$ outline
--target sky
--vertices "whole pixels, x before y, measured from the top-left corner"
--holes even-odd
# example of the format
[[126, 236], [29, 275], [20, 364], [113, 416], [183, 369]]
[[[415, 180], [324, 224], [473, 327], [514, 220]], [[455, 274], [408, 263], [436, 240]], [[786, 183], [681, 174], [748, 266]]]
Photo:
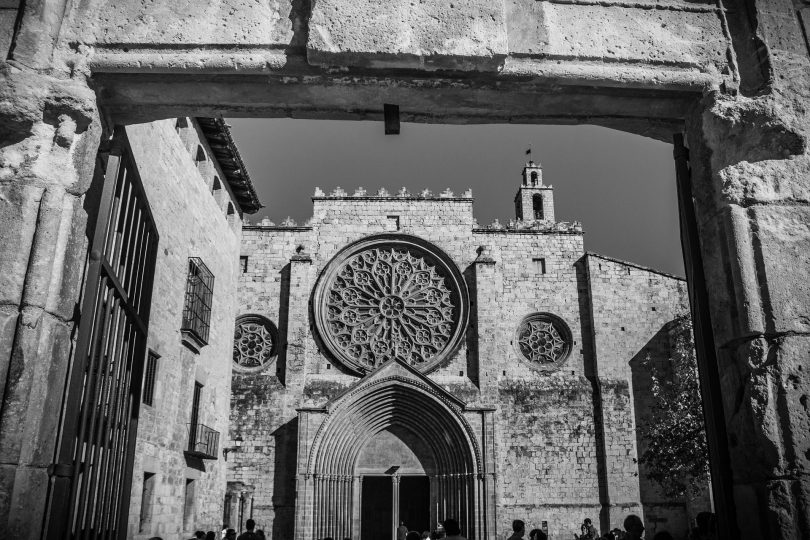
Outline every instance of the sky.
[[674, 164], [671, 144], [597, 126], [497, 125], [449, 125], [402, 123], [400, 135], [384, 135], [383, 122], [285, 119], [231, 119], [227, 121], [264, 208], [249, 218], [255, 224], [265, 216], [278, 223], [288, 216], [301, 223], [312, 215], [311, 198], [316, 186], [328, 193], [339, 186], [351, 194], [360, 185], [373, 194], [382, 186], [393, 193], [405, 185], [413, 194], [427, 188], [437, 193], [449, 188], [458, 194], [471, 187], [475, 200], [473, 213], [482, 227], [497, 218], [503, 223], [514, 217], [514, 196], [519, 186], [527, 149], [531, 147], [533, 160], [542, 164], [544, 184], [554, 186], [556, 220], [583, 222], [586, 250], [682, 276], [684, 274], [679, 236]]

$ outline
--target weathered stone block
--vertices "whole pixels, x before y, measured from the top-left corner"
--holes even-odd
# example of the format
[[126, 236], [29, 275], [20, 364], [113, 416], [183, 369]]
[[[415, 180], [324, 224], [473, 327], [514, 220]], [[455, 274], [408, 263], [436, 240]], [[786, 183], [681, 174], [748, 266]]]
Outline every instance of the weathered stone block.
[[768, 206], [754, 206], [749, 212], [757, 257], [758, 275], [761, 286], [768, 331], [784, 332], [788, 331], [805, 332], [810, 331], [810, 316], [807, 309], [810, 304], [810, 208], [798, 206]]
[[479, 0], [457, 0], [453, 2], [441, 2], [393, 0], [381, 4], [373, 0], [318, 0], [313, 7], [307, 46], [308, 60], [313, 65], [332, 65], [435, 69], [449, 69], [487, 71], [496, 70], [502, 63], [507, 53], [507, 42], [503, 2], [499, 1]]
[[[607, 60], [669, 65], [675, 67], [687, 67], [719, 72], [726, 63], [726, 50], [729, 44], [724, 37], [719, 14], [710, 9], [701, 10], [687, 9], [681, 2], [671, 2], [671, 9], [650, 9], [645, 6], [632, 7], [604, 2], [596, 4], [539, 2], [535, 0], [513, 0], [507, 3], [507, 22], [510, 53], [570, 60]], [[661, 3], [649, 1], [651, 6]]]
[[169, 0], [150, 1], [146, 0], [94, 0], [84, 3], [72, 13], [74, 17], [69, 24], [72, 38], [87, 42], [128, 45], [134, 43], [144, 43], [152, 45], [193, 44], [289, 45], [293, 38], [293, 26], [290, 15], [294, 10], [290, 2], [279, 0], [260, 2], [245, 0], [226, 0], [203, 5], [190, 0], [177, 1]]
[[0, 4], [0, 57], [5, 58], [12, 41], [14, 24], [17, 14], [17, 9], [5, 8]]
[[42, 187], [28, 186], [12, 183], [0, 185], [0, 251], [5, 254], [0, 260], [0, 302], [19, 305], [22, 298], [23, 287], [25, 282], [31, 248], [37, 224], [38, 214], [43, 191]]

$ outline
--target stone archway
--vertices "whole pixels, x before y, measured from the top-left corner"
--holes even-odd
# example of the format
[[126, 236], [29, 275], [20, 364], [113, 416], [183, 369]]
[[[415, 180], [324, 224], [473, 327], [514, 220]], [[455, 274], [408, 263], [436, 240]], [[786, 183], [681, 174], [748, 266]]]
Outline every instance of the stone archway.
[[[296, 506], [296, 539], [359, 537], [361, 524], [362, 471], [358, 469], [358, 462], [367, 446], [384, 432], [399, 434], [398, 438], [421, 442], [425, 471], [430, 480], [431, 523], [450, 517], [457, 519], [468, 538], [486, 538], [488, 524], [494, 520], [488, 513], [495, 510], [486, 501], [492, 490], [484, 473], [478, 435], [474, 433], [464, 414], [463, 404], [401, 361], [390, 361], [333, 401], [325, 410], [300, 410], [299, 423], [312, 435], [311, 442], [299, 439], [299, 472], [299, 494]], [[382, 472], [393, 475], [392, 484], [397, 482], [397, 464], [392, 462], [390, 469]]]

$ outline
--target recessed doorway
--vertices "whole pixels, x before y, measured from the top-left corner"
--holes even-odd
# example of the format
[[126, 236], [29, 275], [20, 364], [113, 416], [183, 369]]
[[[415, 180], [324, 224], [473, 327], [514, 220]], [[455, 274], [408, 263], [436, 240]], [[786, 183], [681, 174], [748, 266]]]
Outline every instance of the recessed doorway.
[[388, 476], [364, 476], [362, 483], [361, 521], [361, 540], [382, 540], [391, 538], [393, 529], [393, 497], [392, 478]]
[[418, 475], [420, 476], [404, 476], [400, 478], [399, 487], [399, 521], [403, 522], [409, 530], [414, 530], [420, 532], [430, 529], [430, 482], [427, 476]]
[[[426, 475], [390, 476], [369, 476], [363, 476], [362, 487], [361, 516], [361, 540], [383, 540], [396, 538], [396, 529], [401, 521], [410, 530], [421, 532], [430, 529], [430, 481]], [[398, 500], [397, 513], [394, 512], [394, 500]]]

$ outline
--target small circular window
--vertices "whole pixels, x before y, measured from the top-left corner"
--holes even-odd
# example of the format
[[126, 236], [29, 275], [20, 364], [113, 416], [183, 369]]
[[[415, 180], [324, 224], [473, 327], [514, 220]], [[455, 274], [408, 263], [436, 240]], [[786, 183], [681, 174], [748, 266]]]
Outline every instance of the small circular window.
[[524, 318], [518, 328], [516, 339], [516, 345], [519, 353], [536, 367], [547, 370], [554, 369], [563, 363], [570, 354], [572, 342], [571, 332], [568, 326], [560, 317], [547, 313], [534, 313]]
[[238, 367], [249, 370], [260, 369], [277, 355], [278, 334], [275, 325], [267, 318], [257, 315], [245, 315], [238, 318], [236, 322], [233, 351], [233, 361]]

